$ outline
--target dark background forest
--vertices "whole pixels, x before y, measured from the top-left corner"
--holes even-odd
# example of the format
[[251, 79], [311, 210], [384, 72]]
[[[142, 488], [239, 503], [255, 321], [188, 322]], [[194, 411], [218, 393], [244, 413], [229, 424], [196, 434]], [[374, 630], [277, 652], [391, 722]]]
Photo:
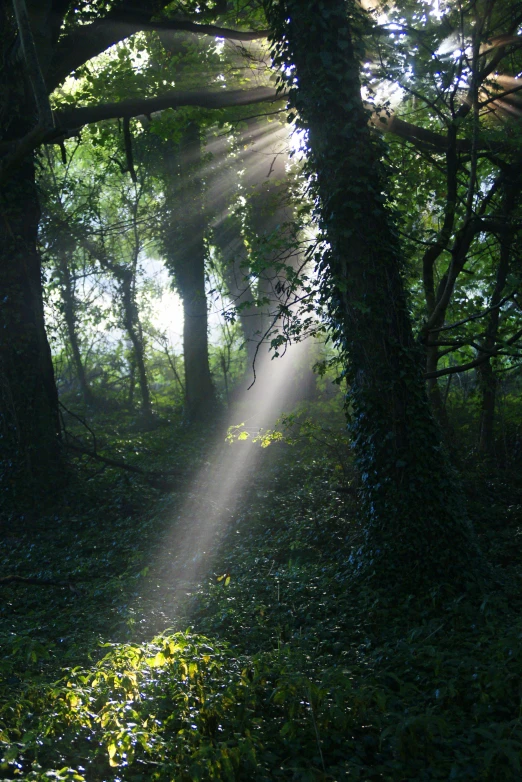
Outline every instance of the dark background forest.
[[371, 0], [108, 0], [0, 0], [0, 779], [89, 781], [210, 780], [519, 780], [522, 776], [522, 631], [521, 609], [522, 450], [522, 4], [514, 0], [398, 0], [393, 5]]

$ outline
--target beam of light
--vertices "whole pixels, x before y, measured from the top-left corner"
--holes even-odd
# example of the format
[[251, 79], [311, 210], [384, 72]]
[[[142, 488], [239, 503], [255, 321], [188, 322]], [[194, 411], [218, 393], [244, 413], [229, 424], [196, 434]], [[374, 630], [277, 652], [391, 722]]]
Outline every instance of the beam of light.
[[147, 633], [160, 631], [171, 625], [176, 617], [184, 614], [186, 601], [197, 588], [198, 583], [210, 576], [223, 533], [236, 519], [238, 510], [248, 493], [264, 452], [260, 445], [249, 440], [231, 443], [226, 442], [225, 435], [229, 426], [245, 423], [245, 429], [255, 435], [260, 429], [272, 428], [280, 414], [295, 405], [300, 377], [305, 369], [309, 355], [309, 343], [305, 341], [290, 346], [284, 356], [273, 360], [267, 350], [263, 351], [256, 362], [256, 383], [249, 389], [243, 391], [239, 400], [229, 411], [225, 425], [217, 434], [213, 447], [209, 450], [207, 463], [203, 464], [184, 491], [179, 496], [184, 497], [173, 520], [172, 527], [162, 542], [161, 549], [151, 569], [150, 592], [140, 596], [133, 611], [135, 615], [141, 613], [140, 602], [147, 606], [147, 615], [137, 619], [137, 624]]
[[[211, 574], [222, 535], [235, 521], [239, 509], [244, 503], [265, 451], [251, 439], [230, 444], [225, 440], [228, 427], [241, 424], [253, 435], [262, 430], [270, 429], [283, 412], [289, 412], [299, 400], [299, 387], [303, 376], [313, 362], [310, 357], [311, 340], [290, 345], [283, 356], [273, 359], [266, 344], [260, 344], [255, 361], [255, 384], [251, 365], [247, 369], [246, 378], [220, 426], [210, 447], [205, 445], [206, 461], [180, 490], [178, 496], [179, 501], [171, 528], [165, 535], [150, 571], [149, 587], [137, 599], [133, 610], [138, 626], [147, 634], [166, 629], [184, 610], [188, 594], [193, 593], [200, 581]], [[269, 180], [271, 186], [285, 176], [288, 160], [288, 127], [278, 122], [253, 123], [237, 134], [232, 145], [228, 139], [217, 136], [207, 140], [206, 151], [211, 153], [202, 168], [201, 175], [206, 184], [206, 217], [213, 226], [220, 225], [243, 192], [246, 197]], [[225, 254], [230, 262], [233, 257], [233, 247]]]

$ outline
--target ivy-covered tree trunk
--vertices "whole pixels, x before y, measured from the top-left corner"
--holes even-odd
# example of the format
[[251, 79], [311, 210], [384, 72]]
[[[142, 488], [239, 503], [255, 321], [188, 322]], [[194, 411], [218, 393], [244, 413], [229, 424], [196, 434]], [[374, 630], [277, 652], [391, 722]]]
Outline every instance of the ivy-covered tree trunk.
[[168, 218], [170, 222], [164, 233], [164, 244], [168, 264], [183, 303], [184, 322], [183, 333], [183, 348], [185, 379], [185, 402], [188, 418], [194, 420], [204, 417], [214, 409], [216, 401], [214, 387], [210, 371], [208, 344], [208, 315], [205, 285], [205, 260], [206, 256], [205, 235], [206, 226], [203, 209], [203, 184], [201, 180], [201, 145], [200, 130], [196, 123], [190, 123], [185, 131], [179, 150], [174, 150], [173, 145], [166, 143], [164, 153], [164, 170]]
[[413, 339], [402, 275], [402, 256], [396, 232], [386, 202], [386, 175], [381, 161], [382, 149], [368, 127], [368, 115], [362, 103], [356, 28], [363, 22], [361, 10], [343, 0], [285, 0], [278, 2], [264, 2], [275, 46], [276, 60], [291, 88], [290, 99], [308, 133], [310, 170], [317, 195], [320, 222], [329, 247], [322, 264], [323, 286], [331, 301], [331, 324], [344, 355], [349, 386], [347, 405], [355, 457], [361, 475], [365, 541], [353, 564], [363, 573], [394, 588], [399, 584], [408, 589], [421, 583], [445, 583], [456, 589], [479, 576], [481, 559], [460, 496], [458, 484], [441, 446], [439, 430], [432, 417], [423, 380], [422, 356]]

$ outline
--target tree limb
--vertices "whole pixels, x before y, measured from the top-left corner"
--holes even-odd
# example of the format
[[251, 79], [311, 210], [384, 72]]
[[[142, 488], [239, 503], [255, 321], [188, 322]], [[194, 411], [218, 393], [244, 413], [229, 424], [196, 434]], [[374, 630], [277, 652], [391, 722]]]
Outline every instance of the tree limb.
[[[184, 20], [153, 20], [154, 11], [136, 11], [135, 7], [131, 9], [116, 8], [105, 16], [66, 35], [57, 47], [51, 68], [50, 83], [51, 90], [57, 88], [71, 73], [89, 60], [98, 55], [110, 47], [138, 32], [145, 31], [166, 31], [192, 33], [246, 42], [267, 37], [267, 31], [240, 31], [208, 24], [199, 24]], [[165, 1], [162, 5], [168, 5]]]
[[259, 87], [250, 90], [194, 91], [172, 91], [156, 97], [132, 99], [112, 103], [89, 106], [60, 111], [55, 113], [57, 125], [63, 128], [76, 128], [103, 120], [138, 116], [143, 114], [147, 115], [170, 108], [178, 108], [184, 106], [192, 106], [211, 109], [220, 109], [282, 100], [286, 97], [277, 92], [274, 87]]
[[437, 378], [442, 376], [464, 372], [477, 367], [484, 363], [494, 356], [509, 355], [502, 352], [503, 349], [517, 342], [522, 336], [522, 329], [517, 332], [509, 339], [496, 349], [486, 351], [480, 348], [482, 354], [471, 361], [461, 365], [457, 366], [443, 368], [433, 372], [425, 373], [424, 378], [427, 379]]
[[516, 294], [512, 293], [502, 299], [496, 304], [479, 313], [466, 318], [449, 325], [444, 326], [437, 328], [430, 329], [431, 333], [450, 330], [454, 329], [469, 322], [482, 318], [496, 309], [499, 308]]

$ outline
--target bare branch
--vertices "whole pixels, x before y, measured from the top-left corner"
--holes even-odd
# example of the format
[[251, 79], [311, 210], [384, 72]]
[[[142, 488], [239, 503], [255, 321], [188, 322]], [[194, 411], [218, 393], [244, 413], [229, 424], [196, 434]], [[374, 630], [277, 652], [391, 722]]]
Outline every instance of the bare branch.
[[503, 304], [512, 299], [515, 293], [511, 293], [495, 305], [488, 308], [482, 312], [461, 320], [449, 325], [431, 329], [430, 332], [440, 332], [454, 329], [469, 322], [482, 318], [496, 309], [501, 307]]
[[128, 464], [124, 462], [106, 457], [98, 453], [73, 444], [69, 442], [66, 442], [62, 445], [67, 449], [89, 457], [104, 464], [142, 476], [147, 480], [162, 478], [166, 476], [181, 476], [182, 472], [178, 470], [165, 470], [155, 471], [145, 470], [136, 466]]

